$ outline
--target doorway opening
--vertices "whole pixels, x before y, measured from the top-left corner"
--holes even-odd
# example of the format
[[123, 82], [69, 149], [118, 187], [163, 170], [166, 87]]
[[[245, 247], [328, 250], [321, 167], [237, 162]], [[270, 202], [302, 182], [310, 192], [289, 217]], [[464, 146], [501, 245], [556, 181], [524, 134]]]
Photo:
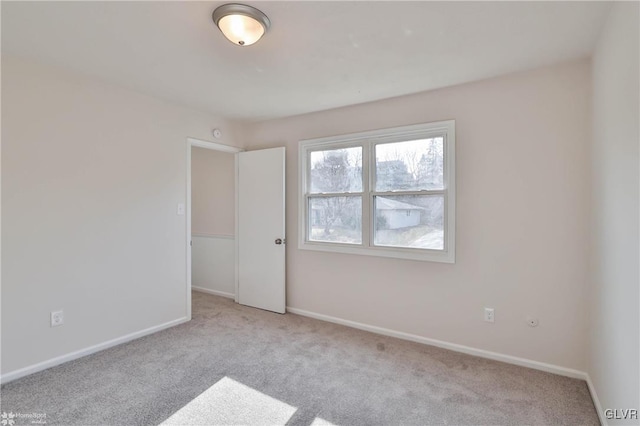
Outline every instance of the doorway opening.
[[237, 254], [237, 155], [242, 149], [220, 144], [188, 138], [187, 143], [187, 290], [187, 303], [188, 317], [191, 318], [191, 291], [193, 290], [234, 299], [237, 303], [237, 285], [238, 281]]
[[[231, 298], [239, 304], [279, 313], [286, 313], [285, 194], [285, 147], [279, 147], [245, 152], [239, 148], [187, 138], [187, 204], [186, 209], [187, 317], [191, 319], [191, 289]], [[228, 171], [233, 160], [233, 175]]]

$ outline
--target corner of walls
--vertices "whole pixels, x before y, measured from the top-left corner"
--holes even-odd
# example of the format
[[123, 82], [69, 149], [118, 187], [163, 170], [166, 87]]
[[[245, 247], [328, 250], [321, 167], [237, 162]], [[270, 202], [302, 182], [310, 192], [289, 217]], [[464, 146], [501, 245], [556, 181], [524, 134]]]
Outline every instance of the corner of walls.
[[608, 420], [605, 415], [603, 407], [597, 394], [597, 392], [590, 375], [586, 371], [585, 378], [588, 388], [590, 394], [600, 422], [602, 426], [608, 426]]
[[232, 134], [235, 142], [235, 146], [240, 148], [244, 150], [244, 149], [251, 148], [247, 142], [247, 128], [251, 126], [252, 122], [247, 120], [234, 118], [228, 120], [227, 123]]

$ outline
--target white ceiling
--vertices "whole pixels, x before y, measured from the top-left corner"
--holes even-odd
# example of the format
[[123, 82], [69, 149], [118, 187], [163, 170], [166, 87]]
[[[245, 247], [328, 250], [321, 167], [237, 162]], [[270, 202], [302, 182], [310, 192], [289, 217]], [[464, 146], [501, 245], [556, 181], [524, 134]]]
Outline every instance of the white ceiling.
[[223, 2], [8, 2], [2, 1], [2, 52], [62, 67], [228, 118], [256, 120], [300, 114], [439, 88], [589, 55], [609, 10], [607, 2], [250, 2], [268, 15], [272, 22], [271, 31], [256, 45], [240, 48], [227, 41], [211, 21], [212, 11]]

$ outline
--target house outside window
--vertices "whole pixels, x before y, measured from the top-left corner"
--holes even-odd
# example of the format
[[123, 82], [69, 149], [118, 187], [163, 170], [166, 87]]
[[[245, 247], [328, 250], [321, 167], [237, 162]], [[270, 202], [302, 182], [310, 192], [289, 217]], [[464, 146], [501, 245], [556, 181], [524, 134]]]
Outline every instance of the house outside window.
[[453, 263], [455, 259], [455, 121], [446, 121], [310, 140], [301, 141], [299, 150], [300, 182], [299, 207], [299, 249], [326, 251]]

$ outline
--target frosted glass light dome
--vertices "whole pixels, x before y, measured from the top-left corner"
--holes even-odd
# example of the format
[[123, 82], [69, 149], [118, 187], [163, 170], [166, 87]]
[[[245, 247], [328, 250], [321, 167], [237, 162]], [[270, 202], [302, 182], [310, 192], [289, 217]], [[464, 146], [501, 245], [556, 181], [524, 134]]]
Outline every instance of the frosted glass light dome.
[[266, 32], [270, 26], [270, 22], [266, 15], [257, 9], [246, 5], [238, 4], [227, 4], [219, 7], [214, 11], [212, 17], [214, 22], [229, 41], [240, 46], [248, 46], [257, 42]]

